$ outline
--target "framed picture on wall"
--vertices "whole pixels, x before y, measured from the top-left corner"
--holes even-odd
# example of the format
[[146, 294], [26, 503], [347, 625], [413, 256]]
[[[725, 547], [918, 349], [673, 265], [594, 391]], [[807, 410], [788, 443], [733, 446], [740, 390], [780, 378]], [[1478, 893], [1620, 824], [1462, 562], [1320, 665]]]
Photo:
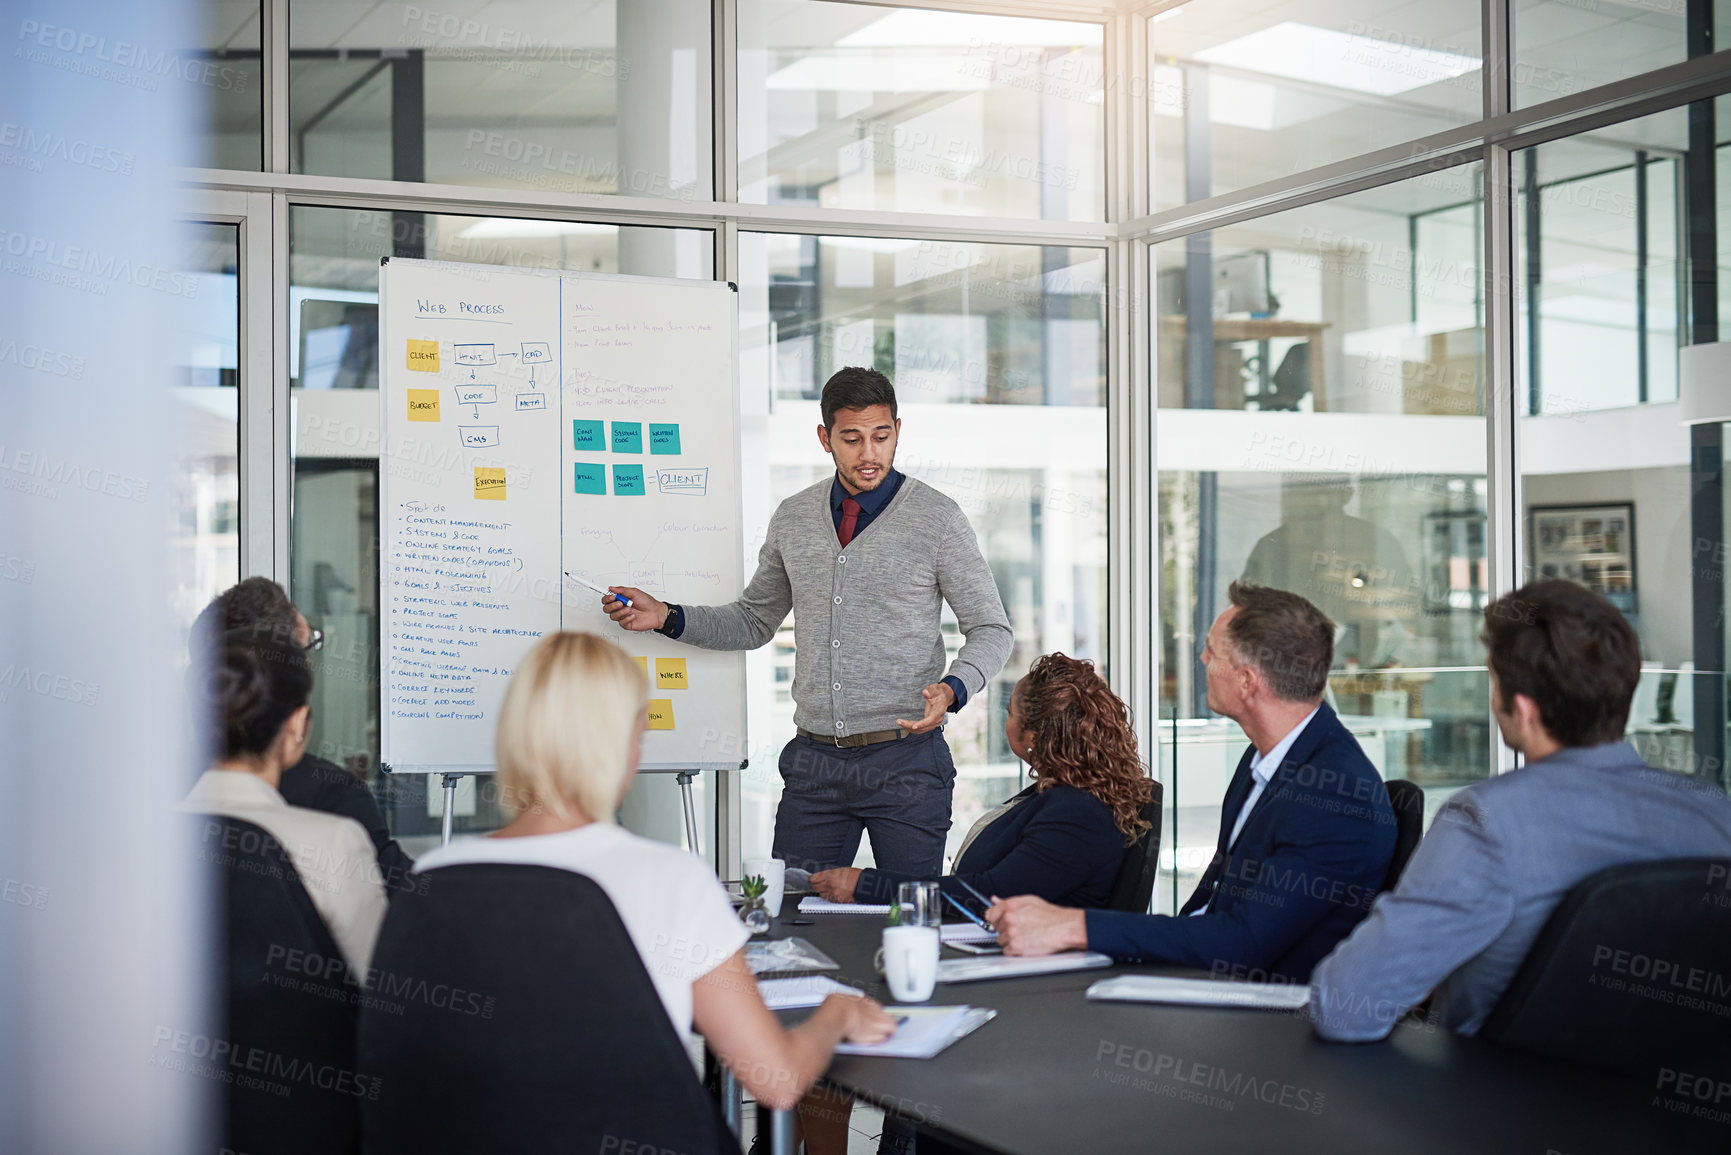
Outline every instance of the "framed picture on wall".
[[1578, 582], [1604, 596], [1627, 615], [1635, 614], [1637, 582], [1633, 503], [1530, 507], [1529, 512], [1529, 557], [1533, 579], [1561, 578]]

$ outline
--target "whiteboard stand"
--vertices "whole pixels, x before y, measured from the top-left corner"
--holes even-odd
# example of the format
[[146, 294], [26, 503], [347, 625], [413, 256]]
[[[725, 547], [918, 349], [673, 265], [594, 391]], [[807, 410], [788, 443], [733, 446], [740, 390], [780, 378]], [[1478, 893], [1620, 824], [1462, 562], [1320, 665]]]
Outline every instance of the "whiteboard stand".
[[442, 818], [442, 843], [448, 846], [452, 837], [454, 812], [458, 783], [465, 776], [461, 773], [444, 773], [442, 777], [444, 796], [444, 806]]
[[640, 766], [638, 774], [670, 773], [674, 774], [680, 790], [685, 832], [689, 850], [694, 854], [701, 856], [702, 852], [698, 838], [698, 825], [693, 786], [698, 775], [705, 771], [745, 769], [749, 760], [742, 759], [737, 767], [731, 764], [720, 765], [710, 764], [691, 766], [673, 766], [662, 764]]
[[[701, 855], [693, 785], [698, 774], [713, 767], [677, 767], [655, 766], [640, 769], [639, 773], [674, 773], [681, 793], [684, 829], [688, 847], [693, 854]], [[442, 844], [447, 846], [451, 842], [458, 784], [469, 773], [461, 771], [439, 771], [444, 798], [442, 821]], [[380, 766], [387, 773], [393, 772], [387, 763]], [[743, 759], [738, 769], [744, 769], [747, 764]]]
[[697, 838], [697, 826], [694, 802], [693, 783], [696, 771], [691, 770], [680, 770], [676, 774], [682, 797], [686, 832], [689, 850], [696, 855], [702, 855]]

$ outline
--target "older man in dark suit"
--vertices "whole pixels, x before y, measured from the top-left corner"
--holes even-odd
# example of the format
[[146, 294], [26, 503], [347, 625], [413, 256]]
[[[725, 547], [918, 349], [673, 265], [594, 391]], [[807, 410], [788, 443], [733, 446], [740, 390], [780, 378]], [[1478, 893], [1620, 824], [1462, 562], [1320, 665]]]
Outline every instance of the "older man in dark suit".
[[1125, 961], [1165, 961], [1238, 977], [1307, 980], [1313, 967], [1366, 916], [1388, 869], [1397, 833], [1385, 786], [1361, 748], [1323, 699], [1333, 650], [1333, 623], [1308, 600], [1285, 591], [1235, 581], [1228, 592], [1232, 605], [1213, 623], [1204, 652], [1209, 708], [1237, 721], [1251, 741], [1226, 792], [1216, 853], [1196, 890], [1177, 916], [1062, 908], [1028, 896], [1002, 900], [987, 913], [1009, 955], [1038, 955], [1084, 946]]

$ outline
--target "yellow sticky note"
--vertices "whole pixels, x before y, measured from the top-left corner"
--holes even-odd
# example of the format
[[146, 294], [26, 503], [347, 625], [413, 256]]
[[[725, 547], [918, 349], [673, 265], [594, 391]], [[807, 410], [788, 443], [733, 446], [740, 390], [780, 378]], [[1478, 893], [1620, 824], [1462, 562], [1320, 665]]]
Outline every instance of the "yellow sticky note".
[[646, 657], [639, 656], [632, 659], [639, 665], [647, 683], [649, 677], [648, 672], [648, 661]]
[[407, 340], [407, 366], [409, 370], [432, 372], [439, 372], [439, 343], [435, 340]]
[[412, 422], [440, 422], [439, 389], [407, 389], [407, 419]]
[[672, 700], [660, 699], [648, 701], [648, 722], [647, 729], [652, 730], [675, 730]]
[[657, 658], [656, 663], [656, 685], [663, 689], [688, 689], [686, 662], [685, 658]]
[[506, 470], [502, 467], [474, 467], [474, 495], [476, 499], [504, 501], [506, 497]]

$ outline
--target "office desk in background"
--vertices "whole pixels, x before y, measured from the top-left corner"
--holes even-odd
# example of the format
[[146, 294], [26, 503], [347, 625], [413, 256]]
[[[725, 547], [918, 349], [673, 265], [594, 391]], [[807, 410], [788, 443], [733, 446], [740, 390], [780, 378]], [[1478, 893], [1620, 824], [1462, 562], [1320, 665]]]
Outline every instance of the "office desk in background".
[[[1417, 1152], [1611, 1153], [1727, 1150], [1731, 1126], [1693, 1120], [1666, 1107], [1656, 1087], [1455, 1036], [1439, 1028], [1402, 1026], [1384, 1044], [1334, 1045], [1316, 1038], [1306, 1017], [1268, 1012], [1088, 1002], [1084, 990], [1111, 973], [1198, 973], [1159, 966], [1121, 968], [938, 987], [933, 1001], [995, 1007], [997, 1018], [930, 1061], [837, 1057], [826, 1076], [830, 1083], [968, 1149], [1017, 1155], [1132, 1152], [1288, 1153]], [[841, 963], [832, 976], [887, 1002], [889, 994], [871, 967], [882, 920], [867, 916], [817, 916], [812, 926], [789, 927], [785, 917], [771, 937], [804, 936]]]

